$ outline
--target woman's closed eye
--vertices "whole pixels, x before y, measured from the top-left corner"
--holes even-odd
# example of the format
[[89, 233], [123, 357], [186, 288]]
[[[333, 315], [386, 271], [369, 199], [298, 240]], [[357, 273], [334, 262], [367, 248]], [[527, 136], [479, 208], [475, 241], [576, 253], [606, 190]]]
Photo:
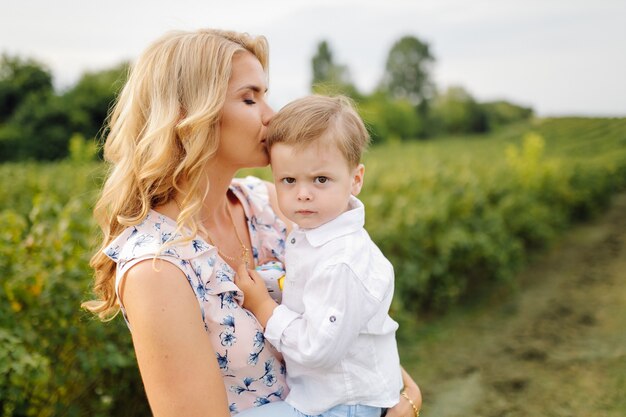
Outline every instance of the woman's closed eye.
[[245, 104], [250, 105], [256, 104], [256, 101], [252, 99], [245, 99], [243, 100]]

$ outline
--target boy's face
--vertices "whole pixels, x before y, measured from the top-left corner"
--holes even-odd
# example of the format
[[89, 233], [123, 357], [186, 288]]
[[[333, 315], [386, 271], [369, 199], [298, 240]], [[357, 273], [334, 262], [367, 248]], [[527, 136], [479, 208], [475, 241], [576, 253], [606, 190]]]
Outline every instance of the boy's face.
[[337, 217], [348, 209], [350, 195], [358, 195], [362, 186], [364, 171], [363, 165], [352, 168], [337, 147], [325, 140], [318, 140], [304, 147], [296, 147], [280, 143], [273, 145], [270, 152], [271, 164], [280, 208], [284, 215], [302, 228], [308, 229], [320, 226]]

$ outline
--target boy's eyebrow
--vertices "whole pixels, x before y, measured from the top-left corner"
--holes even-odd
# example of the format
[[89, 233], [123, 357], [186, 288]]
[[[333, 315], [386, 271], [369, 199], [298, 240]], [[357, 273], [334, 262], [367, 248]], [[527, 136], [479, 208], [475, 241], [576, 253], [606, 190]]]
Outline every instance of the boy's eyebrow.
[[[257, 93], [260, 93], [262, 90], [262, 88], [256, 85], [252, 84], [248, 84], [241, 87], [236, 90], [238, 92], [242, 90], [248, 89], [253, 91]], [[266, 93], [267, 93], [268, 90], [267, 86], [263, 92]]]

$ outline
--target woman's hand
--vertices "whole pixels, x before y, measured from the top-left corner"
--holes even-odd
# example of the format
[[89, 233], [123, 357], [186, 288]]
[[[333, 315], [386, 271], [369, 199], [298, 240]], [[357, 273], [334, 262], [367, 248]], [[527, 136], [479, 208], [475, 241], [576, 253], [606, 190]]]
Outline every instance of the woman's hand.
[[421, 392], [418, 386], [408, 373], [401, 367], [402, 378], [404, 386], [404, 391], [414, 404], [412, 405], [404, 396], [400, 396], [400, 402], [392, 408], [388, 410], [386, 417], [416, 417], [416, 414], [413, 405], [415, 406], [418, 411], [421, 409], [422, 403], [422, 399]]
[[247, 270], [244, 264], [240, 264], [235, 277], [235, 283], [244, 294], [243, 307], [247, 309], [253, 313], [261, 325], [265, 328], [268, 321], [278, 304], [273, 300], [269, 294], [264, 281], [255, 270]]

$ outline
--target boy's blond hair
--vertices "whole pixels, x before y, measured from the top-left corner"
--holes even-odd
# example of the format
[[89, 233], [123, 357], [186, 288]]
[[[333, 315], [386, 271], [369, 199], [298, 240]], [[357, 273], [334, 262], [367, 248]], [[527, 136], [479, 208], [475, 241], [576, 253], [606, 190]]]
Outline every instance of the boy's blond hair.
[[275, 143], [282, 143], [293, 146], [300, 147], [306, 146], [322, 138], [329, 140], [336, 145], [351, 167], [356, 167], [359, 163], [363, 152], [367, 147], [370, 141], [370, 137], [351, 100], [344, 96], [330, 96], [313, 95], [295, 100], [284, 107], [273, 117], [268, 129], [266, 141], [269, 150]]

